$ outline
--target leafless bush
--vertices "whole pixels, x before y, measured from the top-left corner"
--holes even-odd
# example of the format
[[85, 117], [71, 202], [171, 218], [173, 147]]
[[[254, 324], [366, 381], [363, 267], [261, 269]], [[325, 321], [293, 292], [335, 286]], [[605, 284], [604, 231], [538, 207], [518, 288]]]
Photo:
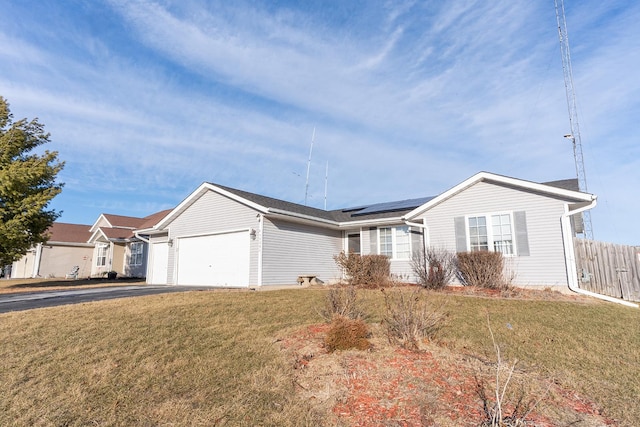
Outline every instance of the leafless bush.
[[325, 336], [325, 344], [329, 352], [351, 349], [365, 350], [369, 349], [371, 345], [368, 339], [370, 335], [369, 329], [367, 325], [363, 320], [357, 319], [352, 319], [342, 316], [336, 315], [333, 319], [330, 327]]
[[504, 277], [504, 262], [501, 252], [481, 251], [475, 251], [473, 252], [463, 252], [457, 254], [456, 261], [457, 275], [463, 285], [468, 286], [474, 286], [492, 289], [505, 289], [510, 286]]
[[[488, 315], [487, 322], [492, 342], [496, 355], [496, 362], [495, 383], [491, 387], [476, 378], [476, 387], [483, 406], [483, 419], [478, 427], [523, 427], [529, 425], [527, 418], [533, 410], [547, 394], [549, 389], [538, 399], [526, 399], [525, 389], [520, 389], [519, 393], [515, 394], [508, 392], [518, 360], [509, 365], [502, 360], [500, 348], [495, 339]], [[513, 399], [509, 399], [511, 393]]]
[[412, 270], [418, 278], [420, 285], [428, 289], [440, 289], [444, 287], [449, 283], [455, 272], [455, 255], [447, 250], [430, 247], [425, 251], [421, 249], [413, 254], [411, 261]]
[[427, 292], [418, 287], [410, 291], [402, 290], [383, 290], [386, 310], [382, 323], [385, 329], [389, 342], [411, 350], [419, 350], [422, 342], [426, 339], [432, 339], [443, 324], [446, 315], [442, 310], [442, 305], [435, 307], [427, 300]]
[[330, 288], [325, 299], [325, 305], [323, 309], [320, 313], [323, 318], [328, 322], [330, 322], [336, 314], [337, 315], [353, 319], [360, 319], [364, 317], [364, 312], [361, 310], [359, 296], [355, 286], [349, 285], [347, 286], [338, 286]]
[[376, 288], [384, 286], [388, 283], [390, 276], [390, 263], [388, 257], [381, 255], [369, 255], [347, 254], [343, 251], [339, 254], [334, 256], [334, 260], [344, 273], [350, 285], [367, 288]]

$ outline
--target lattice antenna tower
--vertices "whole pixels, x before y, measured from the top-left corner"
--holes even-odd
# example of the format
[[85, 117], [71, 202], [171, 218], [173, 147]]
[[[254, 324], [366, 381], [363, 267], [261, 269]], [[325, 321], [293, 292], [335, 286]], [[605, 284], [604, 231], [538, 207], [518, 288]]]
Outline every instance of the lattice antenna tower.
[[[572, 141], [575, 165], [579, 188], [579, 191], [588, 192], [583, 153], [577, 110], [576, 98], [573, 81], [573, 77], [566, 21], [564, 5], [564, 0], [554, 0], [558, 29], [567, 102], [568, 108], [571, 133], [564, 136]], [[590, 210], [582, 212], [583, 226], [583, 234], [585, 239], [593, 239], [593, 233]]]

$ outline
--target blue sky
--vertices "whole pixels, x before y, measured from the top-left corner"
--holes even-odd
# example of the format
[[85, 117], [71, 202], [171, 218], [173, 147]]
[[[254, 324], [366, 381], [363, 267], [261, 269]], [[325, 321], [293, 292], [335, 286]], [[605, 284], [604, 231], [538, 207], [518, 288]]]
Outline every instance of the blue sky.
[[[283, 2], [167, 0], [147, 1], [0, 0], [0, 94], [9, 101], [15, 119], [38, 117], [52, 136], [48, 149], [57, 150], [67, 165], [59, 177], [67, 185], [51, 206], [64, 212], [60, 221], [92, 224], [101, 212], [142, 217], [176, 205], [205, 180], [302, 204], [312, 131], [316, 129], [309, 183], [308, 205], [324, 206], [325, 168], [329, 164], [327, 208], [437, 195], [481, 170], [539, 182], [575, 177], [572, 144], [562, 136], [570, 132], [553, 0], [473, 1], [326, 1]], [[565, 1], [589, 192], [597, 193], [599, 202], [592, 214], [594, 234], [597, 239], [640, 246], [640, 230], [636, 216], [640, 209], [640, 150], [637, 125], [640, 107], [640, 1]]]

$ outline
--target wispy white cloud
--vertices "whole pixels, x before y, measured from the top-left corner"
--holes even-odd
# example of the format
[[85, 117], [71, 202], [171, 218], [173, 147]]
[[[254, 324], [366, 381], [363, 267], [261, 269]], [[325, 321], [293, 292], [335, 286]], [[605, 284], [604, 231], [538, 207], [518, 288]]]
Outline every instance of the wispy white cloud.
[[[16, 116], [39, 116], [68, 165], [62, 175], [67, 184], [60, 206], [72, 200], [64, 215], [82, 215], [72, 211], [128, 210], [132, 213], [176, 203], [203, 180], [213, 181], [300, 202], [304, 196], [304, 177], [312, 128], [318, 128], [311, 177], [311, 202], [320, 207], [324, 199], [324, 165], [329, 162], [329, 206], [438, 194], [481, 169], [541, 181], [572, 176], [573, 153], [561, 136], [567, 132], [568, 120], [553, 5], [540, 2], [380, 2], [319, 4], [181, 1], [111, 1], [58, 8], [53, 14], [43, 2], [20, 26], [9, 23], [0, 30], [0, 94], [8, 98]], [[640, 17], [640, 6], [628, 1], [601, 3], [590, 0], [567, 9], [589, 177], [593, 176], [593, 190], [615, 207], [615, 221], [631, 221], [638, 207], [624, 198], [637, 187], [639, 162], [634, 125], [640, 106], [638, 99], [639, 31], [634, 25]], [[11, 4], [6, 16], [23, 16], [20, 4]], [[594, 224], [594, 228], [619, 239], [606, 225]]]

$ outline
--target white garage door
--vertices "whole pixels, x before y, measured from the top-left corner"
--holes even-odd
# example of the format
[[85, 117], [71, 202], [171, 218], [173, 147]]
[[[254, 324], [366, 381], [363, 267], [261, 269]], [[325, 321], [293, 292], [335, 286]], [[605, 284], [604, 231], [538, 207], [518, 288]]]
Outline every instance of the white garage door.
[[205, 236], [178, 238], [177, 284], [185, 285], [245, 287], [249, 286], [249, 231], [237, 232]]

